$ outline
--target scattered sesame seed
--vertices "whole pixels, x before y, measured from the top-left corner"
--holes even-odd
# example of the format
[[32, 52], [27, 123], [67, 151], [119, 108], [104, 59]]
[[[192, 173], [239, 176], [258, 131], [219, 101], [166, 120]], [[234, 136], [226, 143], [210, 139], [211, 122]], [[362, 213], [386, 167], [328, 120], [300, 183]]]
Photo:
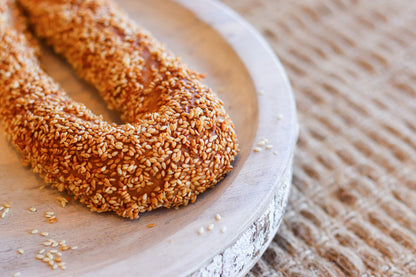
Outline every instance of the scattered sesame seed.
[[52, 242], [48, 240], [48, 241], [43, 242], [42, 245], [47, 246], [51, 246]]
[[218, 214], [215, 216], [215, 220], [218, 221], [220, 221], [222, 217], [220, 216], [222, 215]]
[[273, 153], [274, 155], [278, 155], [278, 151], [274, 151]]
[[61, 196], [60, 196], [58, 197], [57, 198], [57, 199], [60, 203], [61, 207], [64, 207], [62, 208], [66, 207], [67, 203], [68, 205], [68, 200], [65, 198]]
[[256, 146], [253, 150], [254, 152], [258, 152], [262, 151], [261, 148], [257, 147]]
[[210, 231], [214, 229], [214, 224], [209, 224], [207, 228], [207, 231]]
[[48, 221], [50, 224], [55, 223], [57, 222], [57, 218], [53, 216], [53, 217], [48, 218]]
[[278, 119], [279, 121], [283, 119], [283, 115], [281, 114], [280, 113], [277, 117], [277, 121]]
[[38, 251], [38, 254], [42, 254], [47, 250], [44, 249], [42, 249]]
[[6, 203], [2, 205], [0, 211], [2, 211], [1, 215], [0, 216], [2, 218], [4, 218], [8, 213], [10, 209], [10, 204]]
[[197, 235], [202, 235], [204, 232], [204, 228], [202, 227], [200, 227], [197, 232], [199, 234]]
[[43, 232], [41, 233], [40, 234], [40, 235], [45, 237], [49, 235], [49, 233], [47, 232]]
[[32, 207], [28, 208], [28, 210], [32, 212], [36, 212], [38, 210], [36, 208]]
[[20, 248], [18, 250], [17, 248], [17, 253], [20, 254], [24, 254], [24, 250]]
[[75, 246], [71, 247], [71, 250], [74, 250], [78, 249], [78, 246]]
[[36, 255], [35, 258], [39, 260], [43, 260], [44, 256], [40, 254]]
[[225, 233], [227, 231], [227, 227], [225, 226], [223, 227], [222, 227], [220, 231], [222, 232], [220, 233]]
[[263, 141], [258, 142], [257, 145], [259, 146], [263, 146], [267, 143], [266, 142], [262, 140]]
[[17, 277], [21, 276], [21, 273], [19, 272], [17, 272], [13, 274], [13, 277]]
[[50, 218], [54, 216], [54, 212], [52, 211], [47, 211], [46, 213], [45, 211], [45, 216], [46, 218]]
[[272, 149], [273, 147], [273, 145], [266, 145], [265, 149], [266, 148], [268, 150]]
[[34, 229], [29, 232], [31, 234], [35, 234], [39, 232], [37, 229]]

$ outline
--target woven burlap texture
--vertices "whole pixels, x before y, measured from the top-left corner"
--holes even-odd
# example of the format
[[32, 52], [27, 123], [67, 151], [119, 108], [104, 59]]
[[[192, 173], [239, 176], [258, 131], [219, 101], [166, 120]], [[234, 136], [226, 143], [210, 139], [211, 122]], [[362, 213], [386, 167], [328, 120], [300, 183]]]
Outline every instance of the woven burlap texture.
[[279, 231], [270, 246], [248, 276], [416, 276], [416, 1], [406, 0], [395, 1], [341, 0], [222, 0], [250, 22], [269, 42], [284, 66], [291, 81], [297, 104], [300, 127], [300, 136], [295, 157], [293, 186], [287, 211]]

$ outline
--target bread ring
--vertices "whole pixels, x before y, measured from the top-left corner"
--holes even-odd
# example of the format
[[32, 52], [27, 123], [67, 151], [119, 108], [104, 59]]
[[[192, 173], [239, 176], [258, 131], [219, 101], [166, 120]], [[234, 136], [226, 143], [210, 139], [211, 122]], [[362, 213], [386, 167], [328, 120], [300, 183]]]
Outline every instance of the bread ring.
[[44, 178], [45, 182], [53, 184], [60, 191], [67, 190], [93, 211], [113, 211], [122, 217], [137, 218], [140, 213], [161, 207], [175, 207], [195, 201], [197, 196], [220, 181], [232, 168], [231, 164], [238, 152], [238, 148], [233, 123], [225, 111], [222, 103], [212, 91], [201, 83], [201, 76], [188, 68], [176, 57], [170, 53], [148, 33], [133, 23], [117, 5], [108, 0], [21, 0], [20, 2], [37, 34], [68, 60], [80, 76], [96, 87], [110, 108], [118, 111], [125, 124], [119, 125], [104, 121], [81, 104], [74, 101], [41, 69], [33, 51], [17, 33], [10, 28], [0, 27], [0, 114], [2, 123], [9, 139], [22, 154], [23, 160]]

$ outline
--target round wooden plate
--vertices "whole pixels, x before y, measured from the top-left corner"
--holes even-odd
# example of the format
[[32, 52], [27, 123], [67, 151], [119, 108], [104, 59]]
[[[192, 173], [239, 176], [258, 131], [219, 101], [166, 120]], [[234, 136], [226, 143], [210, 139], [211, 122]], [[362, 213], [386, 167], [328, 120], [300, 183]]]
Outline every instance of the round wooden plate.
[[[138, 23], [148, 29], [193, 68], [207, 75], [206, 81], [222, 98], [236, 126], [241, 152], [234, 165], [234, 170], [217, 186], [199, 197], [195, 204], [175, 210], [163, 209], [145, 214], [138, 220], [130, 221], [111, 214], [94, 214], [72, 199], [65, 208], [60, 206], [57, 196], [69, 197], [49, 188], [40, 189], [44, 182], [29, 169], [21, 165], [19, 156], [0, 130], [0, 204], [10, 204], [10, 210], [0, 221], [0, 276], [10, 276], [18, 271], [23, 276], [175, 276], [241, 275], [248, 271], [261, 255], [275, 234], [282, 218], [290, 186], [292, 171], [292, 161], [298, 130], [294, 101], [288, 80], [279, 62], [262, 38], [246, 23], [232, 11], [216, 1], [119, 0], [119, 2]], [[106, 120], [119, 122], [119, 118], [108, 110], [93, 89], [79, 79], [64, 61], [53, 55], [49, 49], [43, 49], [42, 62], [45, 68], [75, 100], [83, 102], [96, 113], [102, 114]], [[63, 251], [61, 259], [66, 265], [65, 271], [58, 268], [53, 270], [45, 263], [35, 258], [39, 250], [60, 249], [56, 247], [42, 245], [47, 239], [64, 240], [66, 245], [79, 247]], [[54, 212], [58, 222], [50, 224], [44, 215], [50, 211]], [[29, 234], [34, 229], [40, 230], [38, 234]], [[40, 236], [40, 232], [48, 232], [46, 237]], [[16, 253], [18, 249], [24, 249], [24, 254]], [[36, 212], [29, 211], [30, 206], [36, 208]], [[200, 228], [204, 229], [203, 234], [197, 234]], [[221, 216], [220, 220], [215, 219], [217, 214]]]

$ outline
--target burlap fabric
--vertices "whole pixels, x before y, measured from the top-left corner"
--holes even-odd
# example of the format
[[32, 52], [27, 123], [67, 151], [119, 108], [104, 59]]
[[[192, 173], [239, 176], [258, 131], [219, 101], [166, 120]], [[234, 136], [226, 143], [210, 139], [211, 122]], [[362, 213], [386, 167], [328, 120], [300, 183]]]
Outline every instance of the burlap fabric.
[[301, 132], [295, 157], [293, 186], [286, 215], [277, 235], [261, 259], [248, 275], [253, 276], [416, 276], [416, 0], [375, 0], [222, 0], [255, 26], [269, 42], [286, 69], [295, 93]]

